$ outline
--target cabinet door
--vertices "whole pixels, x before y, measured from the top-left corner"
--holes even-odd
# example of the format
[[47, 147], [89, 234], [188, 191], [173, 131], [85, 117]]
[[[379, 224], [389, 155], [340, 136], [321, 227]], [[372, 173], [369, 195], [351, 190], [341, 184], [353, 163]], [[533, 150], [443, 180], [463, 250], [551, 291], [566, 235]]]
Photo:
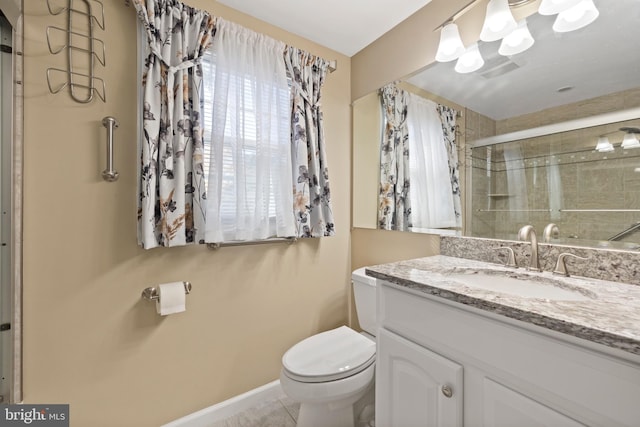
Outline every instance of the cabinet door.
[[378, 336], [378, 349], [376, 365], [376, 427], [462, 427], [463, 371], [462, 366], [384, 329], [380, 329]]
[[485, 377], [483, 387], [483, 399], [484, 427], [584, 427], [584, 425], [530, 398]]

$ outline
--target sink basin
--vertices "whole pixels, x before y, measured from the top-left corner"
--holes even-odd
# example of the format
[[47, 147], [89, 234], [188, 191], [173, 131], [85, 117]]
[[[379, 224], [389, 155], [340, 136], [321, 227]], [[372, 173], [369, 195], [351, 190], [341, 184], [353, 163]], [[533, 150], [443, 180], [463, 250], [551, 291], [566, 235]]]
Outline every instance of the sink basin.
[[589, 292], [558, 280], [544, 277], [497, 270], [474, 270], [463, 271], [458, 270], [446, 275], [449, 279], [467, 286], [524, 298], [535, 298], [553, 300], [587, 301], [595, 298]]

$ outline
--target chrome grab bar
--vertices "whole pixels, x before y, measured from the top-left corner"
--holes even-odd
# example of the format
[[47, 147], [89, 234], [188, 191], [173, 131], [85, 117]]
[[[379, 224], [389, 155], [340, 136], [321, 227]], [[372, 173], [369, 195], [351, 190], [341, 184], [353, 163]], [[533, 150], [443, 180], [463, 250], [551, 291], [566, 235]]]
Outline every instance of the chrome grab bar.
[[119, 176], [118, 172], [114, 170], [114, 158], [113, 154], [114, 150], [113, 137], [114, 128], [118, 128], [118, 122], [114, 117], [108, 116], [103, 118], [102, 123], [107, 129], [107, 143], [106, 147], [107, 161], [107, 169], [102, 172], [102, 176], [104, 180], [109, 182], [113, 182], [117, 180]]

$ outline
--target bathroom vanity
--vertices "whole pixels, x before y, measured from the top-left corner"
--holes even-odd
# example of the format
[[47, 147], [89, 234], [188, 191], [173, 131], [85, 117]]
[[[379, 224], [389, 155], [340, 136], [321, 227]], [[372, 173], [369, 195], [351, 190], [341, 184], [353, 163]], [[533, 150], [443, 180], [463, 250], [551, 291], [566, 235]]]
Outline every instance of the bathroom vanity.
[[378, 279], [378, 320], [379, 324], [376, 383], [376, 423], [377, 427], [450, 426], [607, 426], [640, 426], [640, 286], [591, 279], [555, 276], [548, 273], [530, 273], [523, 269], [511, 269], [494, 264], [444, 256], [435, 256], [366, 268], [367, 274]]

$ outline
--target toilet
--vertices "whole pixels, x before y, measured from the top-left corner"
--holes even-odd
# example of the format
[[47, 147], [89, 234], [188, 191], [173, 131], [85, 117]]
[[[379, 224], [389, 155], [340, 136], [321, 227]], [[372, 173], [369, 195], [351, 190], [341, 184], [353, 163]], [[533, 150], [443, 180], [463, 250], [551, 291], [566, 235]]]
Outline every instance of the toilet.
[[344, 326], [309, 337], [291, 347], [283, 356], [280, 382], [283, 390], [288, 397], [301, 404], [296, 427], [362, 427], [374, 425], [374, 382], [376, 346], [375, 335], [377, 327], [376, 318], [376, 296], [375, 279], [365, 275], [364, 267], [352, 272], [352, 278], [357, 315], [363, 332], [359, 333], [348, 327]]

